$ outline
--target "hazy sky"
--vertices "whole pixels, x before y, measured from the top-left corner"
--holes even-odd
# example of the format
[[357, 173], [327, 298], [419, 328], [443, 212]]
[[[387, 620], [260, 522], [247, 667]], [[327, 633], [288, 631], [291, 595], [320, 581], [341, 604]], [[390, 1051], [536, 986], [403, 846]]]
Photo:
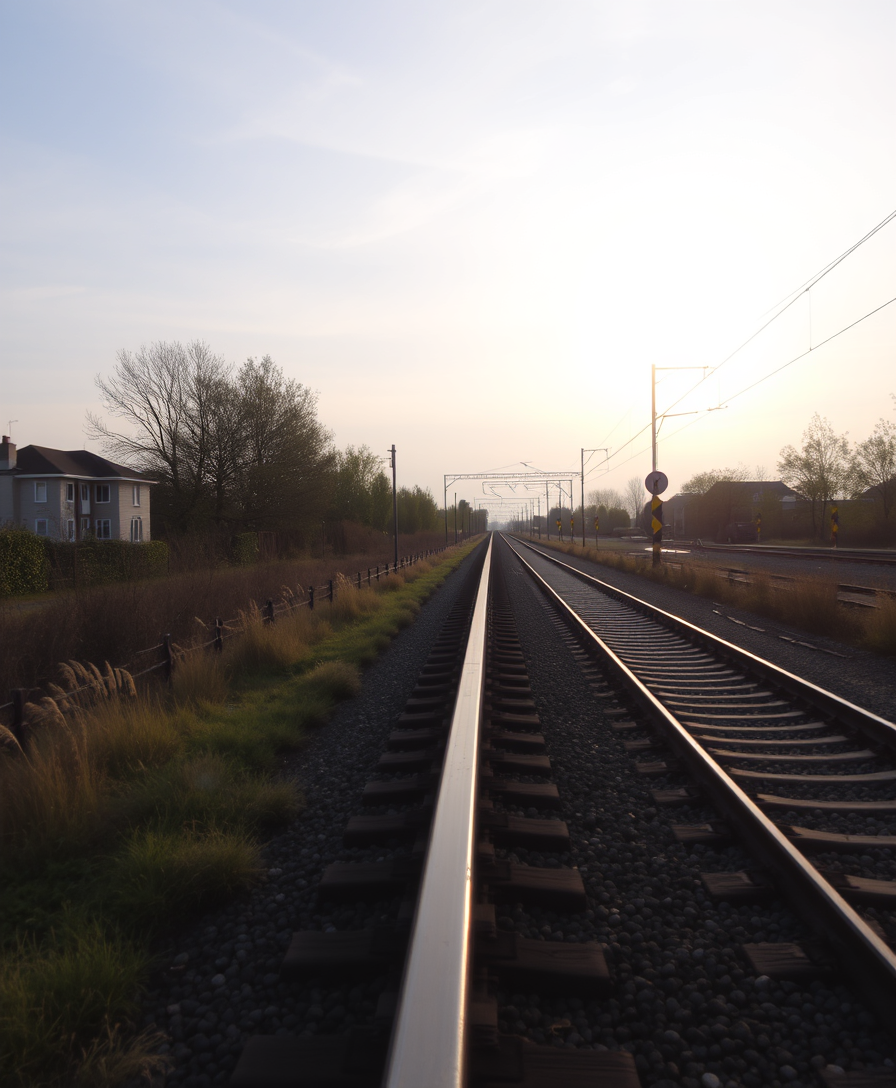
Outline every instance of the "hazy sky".
[[[202, 338], [233, 363], [270, 353], [289, 375], [320, 392], [319, 411], [338, 443], [399, 447], [399, 482], [427, 484], [441, 498], [442, 475], [530, 463], [544, 469], [577, 467], [580, 447], [611, 446], [607, 475], [591, 474], [587, 486], [619, 486], [650, 468], [649, 434], [624, 444], [650, 420], [650, 366], [716, 366], [767, 318], [768, 310], [896, 209], [896, 5], [890, 0], [747, 0], [404, 2], [3, 0], [0, 53], [2, 226], [0, 422], [19, 444], [100, 449], [83, 435], [85, 412], [97, 408], [93, 376], [112, 371], [117, 350], [160, 340]], [[696, 470], [741, 462], [774, 470], [780, 447], [799, 438], [814, 410], [861, 439], [881, 414], [896, 422], [896, 303], [743, 396], [735, 393], [830, 335], [896, 295], [896, 221], [867, 243], [674, 410], [726, 405], [725, 410], [664, 421], [659, 462], [676, 487]], [[661, 412], [700, 374], [663, 374], [657, 401]], [[458, 496], [481, 496], [479, 485], [465, 485]]]

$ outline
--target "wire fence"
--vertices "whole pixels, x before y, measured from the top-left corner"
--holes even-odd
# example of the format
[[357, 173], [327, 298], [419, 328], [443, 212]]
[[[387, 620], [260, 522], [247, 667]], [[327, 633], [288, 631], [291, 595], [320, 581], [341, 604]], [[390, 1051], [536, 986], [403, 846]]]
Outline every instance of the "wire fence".
[[[135, 652], [131, 661], [124, 665], [107, 667], [113, 674], [126, 672], [134, 682], [158, 674], [166, 684], [170, 684], [178, 658], [203, 650], [212, 650], [217, 653], [223, 652], [225, 640], [239, 636], [244, 630], [239, 617], [226, 620], [217, 617], [205, 624], [212, 636], [208, 640], [185, 647], [175, 646], [170, 634], [163, 634], [156, 645]], [[288, 599], [284, 597], [277, 601], [270, 597], [259, 610], [264, 625], [274, 624], [278, 618], [306, 607], [311, 610], [322, 604], [331, 605], [336, 599], [338, 586], [360, 590], [379, 582], [382, 577], [398, 573], [433, 555], [447, 551], [447, 545], [402, 557], [395, 563], [367, 567], [366, 572], [358, 571], [354, 578], [330, 579], [324, 586], [309, 585], [306, 596], [304, 590]], [[42, 687], [12, 689], [8, 703], [0, 705], [0, 713], [6, 721], [7, 727], [22, 751], [26, 751], [30, 731], [42, 721], [59, 716], [60, 708], [44, 709], [43, 713], [35, 715], [26, 711], [30, 698], [37, 693], [44, 696]], [[65, 701], [83, 694], [94, 694], [109, 681], [108, 672], [105, 676], [93, 665], [94, 674], [88, 683], [64, 692]], [[159, 660], [135, 672], [136, 660], [150, 654], [159, 654]], [[258, 607], [253, 600], [247, 607]]]

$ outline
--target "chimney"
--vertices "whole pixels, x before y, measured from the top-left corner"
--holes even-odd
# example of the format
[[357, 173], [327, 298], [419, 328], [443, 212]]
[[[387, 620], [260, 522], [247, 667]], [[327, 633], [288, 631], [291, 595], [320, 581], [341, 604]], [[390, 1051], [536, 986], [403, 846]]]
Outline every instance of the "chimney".
[[0, 444], [0, 471], [14, 469], [17, 463], [16, 446], [9, 436], [3, 435]]

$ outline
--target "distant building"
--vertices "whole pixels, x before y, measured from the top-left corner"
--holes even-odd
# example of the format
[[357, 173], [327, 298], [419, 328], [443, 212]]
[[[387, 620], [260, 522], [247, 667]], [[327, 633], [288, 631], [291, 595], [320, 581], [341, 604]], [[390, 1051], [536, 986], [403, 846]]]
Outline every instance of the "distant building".
[[802, 500], [799, 494], [781, 481], [718, 481], [703, 494], [680, 493], [663, 503], [663, 519], [673, 539], [702, 539], [718, 542], [755, 542], [757, 517], [762, 516], [762, 533], [764, 537], [781, 535], [785, 515], [793, 514]]
[[0, 525], [13, 525], [29, 529], [39, 535], [59, 540], [77, 542], [89, 537], [101, 540], [121, 539], [137, 542], [150, 540], [150, 487], [155, 482], [144, 473], [112, 462], [96, 454], [84, 450], [64, 451], [32, 445], [24, 447], [19, 451], [8, 436], [3, 436], [0, 445]]

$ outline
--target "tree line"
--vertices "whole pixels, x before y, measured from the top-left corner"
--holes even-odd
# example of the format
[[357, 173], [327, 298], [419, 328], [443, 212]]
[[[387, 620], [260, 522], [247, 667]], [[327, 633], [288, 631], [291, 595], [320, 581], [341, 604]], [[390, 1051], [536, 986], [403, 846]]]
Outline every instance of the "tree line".
[[[896, 425], [884, 418], [879, 419], [868, 437], [852, 444], [847, 434], [838, 434], [829, 420], [815, 413], [803, 434], [800, 447], [789, 444], [781, 449], [777, 465], [780, 479], [809, 502], [813, 535], [824, 536], [827, 530], [827, 512], [830, 504], [842, 499], [857, 499], [866, 495], [874, 500], [882, 522], [888, 526], [890, 517], [896, 510]], [[767, 471], [761, 467], [752, 472], [741, 464], [736, 468], [713, 469], [696, 474], [682, 486], [681, 493], [703, 495], [714, 485], [721, 482], [762, 481], [769, 479]]]
[[[317, 416], [317, 394], [285, 374], [269, 355], [233, 367], [201, 340], [189, 343], [157, 342], [133, 352], [120, 350], [112, 375], [95, 379], [102, 405], [115, 422], [88, 414], [88, 432], [112, 458], [147, 472], [157, 483], [152, 496], [154, 534], [172, 536], [211, 531], [230, 534], [248, 531], [317, 532], [323, 522], [345, 520], [385, 532], [392, 526], [392, 488], [382, 459], [365, 446], [336, 450], [331, 433]], [[403, 487], [397, 493], [400, 532], [408, 533], [439, 528], [440, 513], [429, 491]]]

